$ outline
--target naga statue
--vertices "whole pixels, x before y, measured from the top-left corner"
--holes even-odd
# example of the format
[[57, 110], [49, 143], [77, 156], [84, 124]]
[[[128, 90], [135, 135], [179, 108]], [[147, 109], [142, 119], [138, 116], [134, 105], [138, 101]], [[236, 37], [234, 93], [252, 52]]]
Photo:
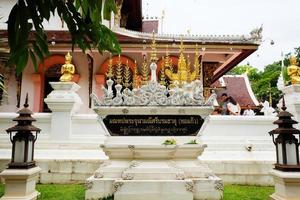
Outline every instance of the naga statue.
[[189, 82], [195, 80], [197, 75], [196, 71], [192, 72], [188, 69], [189, 67], [183, 54], [184, 49], [183, 42], [181, 39], [180, 50], [180, 55], [178, 61], [178, 68], [176, 73], [169, 69], [166, 69], [165, 72], [166, 76], [174, 83], [176, 83], [176, 82], [180, 85], [185, 82]]
[[71, 63], [72, 59], [72, 57], [69, 52], [68, 52], [66, 56], [65, 57], [65, 63], [61, 68], [61, 72], [62, 76], [60, 77], [60, 81], [63, 82], [68, 82], [72, 81], [73, 75], [75, 72], [75, 68], [73, 64]]
[[290, 76], [291, 84], [300, 84], [300, 75], [299, 77], [300, 71], [300, 67], [299, 67], [297, 62], [297, 58], [293, 56], [291, 56], [290, 59], [290, 66], [288, 66], [287, 71], [288, 75]]

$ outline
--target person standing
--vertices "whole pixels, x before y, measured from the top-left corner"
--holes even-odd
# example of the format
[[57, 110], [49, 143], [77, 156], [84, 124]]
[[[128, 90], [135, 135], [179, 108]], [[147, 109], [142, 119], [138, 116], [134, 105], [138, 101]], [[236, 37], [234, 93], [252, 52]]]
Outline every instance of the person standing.
[[241, 109], [239, 104], [232, 98], [234, 97], [229, 96], [231, 97], [226, 98], [228, 99], [227, 108], [230, 116], [231, 115], [240, 115], [240, 113]]
[[221, 115], [228, 115], [228, 110], [227, 106], [228, 102], [228, 97], [226, 93], [223, 93], [221, 96], [221, 103], [222, 101], [221, 108]]
[[248, 103], [247, 108], [248, 109], [244, 110], [243, 115], [246, 116], [253, 116], [256, 114], [254, 112], [251, 108], [250, 103], [249, 105]]

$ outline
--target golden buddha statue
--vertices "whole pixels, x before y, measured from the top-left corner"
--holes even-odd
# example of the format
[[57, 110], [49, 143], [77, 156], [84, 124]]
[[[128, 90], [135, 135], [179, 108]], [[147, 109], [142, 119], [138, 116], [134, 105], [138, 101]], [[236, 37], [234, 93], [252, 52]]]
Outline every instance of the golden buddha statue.
[[293, 56], [291, 56], [289, 60], [290, 60], [290, 66], [288, 66], [287, 71], [288, 75], [290, 76], [291, 84], [300, 84], [300, 75], [299, 77], [300, 71], [300, 67], [299, 67], [297, 62], [297, 58]]
[[186, 60], [183, 54], [184, 49], [183, 42], [181, 39], [180, 50], [180, 55], [178, 61], [178, 66], [177, 64], [178, 70], [177, 68], [177, 73], [174, 72], [169, 69], [166, 69], [165, 72], [166, 76], [173, 82], [178, 82], [180, 86], [183, 82], [191, 81], [195, 80], [196, 76], [197, 75], [195, 71], [193, 72], [189, 72]]
[[61, 68], [61, 72], [62, 76], [60, 77], [60, 81], [63, 82], [68, 82], [72, 81], [73, 75], [75, 72], [75, 68], [73, 64], [71, 63], [72, 59], [72, 57], [69, 52], [68, 52], [66, 56], [65, 57], [65, 63]]

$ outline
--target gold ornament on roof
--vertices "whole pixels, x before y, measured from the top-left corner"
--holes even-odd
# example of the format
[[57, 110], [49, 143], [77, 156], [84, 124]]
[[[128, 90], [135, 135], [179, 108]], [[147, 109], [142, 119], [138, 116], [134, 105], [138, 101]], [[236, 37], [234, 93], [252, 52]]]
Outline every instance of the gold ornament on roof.
[[128, 65], [128, 61], [127, 59], [124, 73], [124, 81], [123, 85], [126, 89], [127, 88], [131, 87], [131, 73]]
[[170, 69], [173, 73], [174, 69], [173, 71], [173, 67], [172, 64], [173, 66], [172, 60], [169, 55], [168, 49], [168, 45], [166, 45], [166, 55], [164, 59], [164, 66], [166, 69]]
[[191, 70], [190, 66], [191, 64], [190, 59], [188, 54], [187, 59], [187, 82], [190, 83], [191, 81]]
[[72, 57], [69, 52], [65, 55], [65, 63], [61, 68], [61, 72], [62, 76], [60, 77], [60, 81], [63, 82], [68, 82], [72, 81], [73, 75], [75, 72], [75, 68], [73, 64], [71, 63], [72, 61]]
[[200, 80], [201, 66], [199, 63], [199, 58], [198, 45], [196, 44], [195, 52], [194, 65], [194, 70], [196, 74], [196, 79], [199, 80]]
[[143, 62], [141, 68], [141, 72], [142, 78], [141, 83], [142, 85], [146, 85], [148, 83], [149, 79], [149, 68], [146, 61], [146, 59], [144, 56]]
[[136, 60], [135, 61], [135, 65], [133, 73], [133, 83], [132, 84], [133, 88], [138, 88], [139, 84], [138, 70]]
[[155, 34], [153, 30], [153, 35], [151, 47], [152, 51], [151, 49], [151, 57], [150, 58], [151, 62], [156, 62], [158, 60], [156, 52], [158, 51], [156, 49], [157, 45], [155, 39]]
[[[184, 47], [182, 39], [181, 40], [180, 49], [179, 53], [180, 53], [178, 61], [178, 66], [177, 64], [178, 70], [177, 68], [177, 73], [172, 72], [170, 69], [166, 69], [165, 72], [168, 78], [172, 81], [176, 81], [179, 83], [187, 82], [188, 76], [188, 74], [187, 63], [183, 53], [184, 51]], [[190, 78], [188, 78], [192, 81], [195, 80], [196, 76], [196, 72], [195, 71], [190, 74]]]
[[290, 66], [288, 66], [287, 71], [288, 75], [290, 76], [291, 84], [300, 84], [300, 67], [298, 66], [297, 59], [295, 56], [291, 56], [289, 60], [290, 60]]
[[111, 79], [112, 80], [114, 76], [113, 67], [111, 54], [110, 53], [110, 57], [108, 65], [108, 69], [106, 75], [107, 79]]
[[115, 82], [116, 84], [120, 84], [120, 85], [122, 84], [123, 76], [122, 77], [123, 72], [121, 58], [119, 53], [119, 58], [117, 64], [115, 72]]
[[[166, 82], [165, 71], [165, 67], [163, 63], [160, 71], [160, 84], [166, 86]], [[164, 57], [163, 60], [165, 59]]]

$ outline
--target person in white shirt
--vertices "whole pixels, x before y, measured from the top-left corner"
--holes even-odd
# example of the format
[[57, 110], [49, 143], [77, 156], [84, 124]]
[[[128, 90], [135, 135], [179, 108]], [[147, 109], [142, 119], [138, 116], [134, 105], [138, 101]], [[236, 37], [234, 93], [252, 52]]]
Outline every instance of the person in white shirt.
[[239, 104], [230, 96], [228, 98], [227, 108], [230, 116], [231, 115], [240, 115], [240, 113], [241, 109]]
[[243, 115], [246, 116], [253, 116], [256, 114], [254, 112], [251, 108], [250, 103], [249, 105], [248, 103], [247, 108], [248, 109], [244, 110]]

